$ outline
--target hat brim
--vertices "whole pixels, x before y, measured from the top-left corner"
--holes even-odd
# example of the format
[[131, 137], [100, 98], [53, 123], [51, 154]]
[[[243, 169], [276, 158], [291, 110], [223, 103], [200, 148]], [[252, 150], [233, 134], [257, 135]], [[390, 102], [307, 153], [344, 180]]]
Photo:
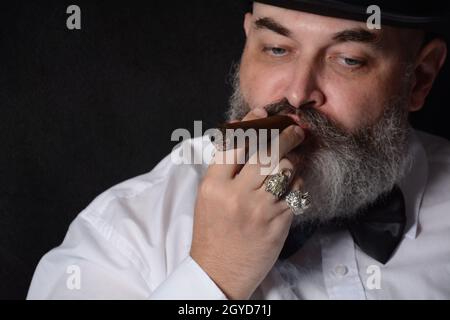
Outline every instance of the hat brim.
[[[289, 9], [302, 11], [320, 15], [365, 22], [371, 16], [366, 11], [368, 7], [355, 5], [339, 1], [330, 0], [326, 1], [300, 0], [293, 1], [291, 0], [257, 0], [257, 2]], [[419, 29], [449, 38], [450, 32], [450, 25], [448, 17], [429, 16], [414, 16], [401, 14], [397, 12], [389, 12], [385, 10], [381, 10], [381, 24], [397, 27]]]

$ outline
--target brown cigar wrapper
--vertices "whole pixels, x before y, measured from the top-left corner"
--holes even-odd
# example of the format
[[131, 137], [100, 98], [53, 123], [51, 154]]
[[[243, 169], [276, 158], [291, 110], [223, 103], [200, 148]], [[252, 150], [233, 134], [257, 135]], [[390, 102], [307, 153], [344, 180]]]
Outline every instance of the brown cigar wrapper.
[[288, 126], [296, 124], [296, 123], [291, 117], [283, 115], [274, 115], [266, 118], [244, 121], [232, 123], [226, 123], [222, 125], [219, 129], [223, 130], [230, 129], [242, 129], [244, 130], [249, 129], [253, 129], [257, 130], [262, 129], [278, 129], [281, 131], [288, 127]]
[[[216, 133], [210, 136], [211, 141], [219, 151], [222, 151], [230, 149], [232, 144], [230, 138], [226, 136], [226, 130], [228, 129], [235, 130], [239, 129], [246, 130], [253, 129], [257, 131], [257, 134], [259, 129], [265, 129], [269, 130], [274, 129], [278, 129], [280, 132], [291, 125], [296, 125], [296, 123], [291, 117], [282, 115], [275, 115], [269, 117], [260, 119], [230, 123], [226, 123], [220, 126], [216, 132]], [[267, 138], [270, 139], [270, 132], [268, 132]]]

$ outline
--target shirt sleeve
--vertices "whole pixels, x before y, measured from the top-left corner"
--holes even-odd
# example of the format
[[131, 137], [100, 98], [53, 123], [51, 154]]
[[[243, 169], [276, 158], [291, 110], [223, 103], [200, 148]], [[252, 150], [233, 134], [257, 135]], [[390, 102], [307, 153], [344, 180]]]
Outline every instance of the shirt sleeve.
[[[128, 255], [121, 244], [107, 226], [94, 227], [91, 223], [80, 215], [71, 225], [62, 245], [52, 250], [43, 257], [39, 263], [34, 274], [27, 298], [32, 300], [55, 299], [72, 300], [83, 299], [116, 299], [120, 300], [137, 299], [172, 299], [176, 300], [181, 299], [191, 300], [202, 299], [227, 299], [221, 291], [209, 277], [191, 257], [185, 258], [171, 273], [167, 278], [156, 279], [151, 276], [152, 270], [143, 266], [137, 257]], [[151, 281], [158, 281], [157, 285]], [[106, 233], [110, 237], [105, 237]]]
[[29, 290], [27, 298], [32, 300], [51, 299], [75, 300], [82, 299], [143, 299], [148, 295], [149, 289], [145, 276], [136, 268], [135, 264], [114, 245], [112, 235], [109, 239], [103, 235], [87, 220], [81, 214], [72, 223], [62, 244], [43, 256], [36, 269]]
[[202, 268], [189, 256], [175, 270], [153, 293], [149, 299], [164, 300], [168, 299], [179, 300], [226, 300], [227, 298]]
[[201, 178], [200, 168], [183, 165], [174, 165], [170, 155], [163, 160], [149, 173], [129, 180], [117, 185], [98, 196], [72, 223], [62, 244], [45, 255], [38, 264], [28, 293], [27, 299], [190, 299], [227, 299], [213, 281], [189, 255], [189, 250], [192, 237], [193, 211], [195, 200], [195, 191]]

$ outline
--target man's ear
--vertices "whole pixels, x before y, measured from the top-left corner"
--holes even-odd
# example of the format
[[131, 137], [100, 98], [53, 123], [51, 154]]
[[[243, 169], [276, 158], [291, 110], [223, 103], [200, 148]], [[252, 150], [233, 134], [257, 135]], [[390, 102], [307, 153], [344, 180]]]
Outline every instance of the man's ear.
[[415, 79], [411, 94], [411, 99], [409, 109], [411, 112], [420, 110], [423, 106], [436, 78], [446, 59], [447, 53], [447, 48], [446, 44], [443, 40], [436, 38], [431, 41], [421, 49], [416, 60], [414, 71], [414, 79]]
[[250, 31], [253, 15], [251, 13], [247, 13], [245, 14], [244, 23], [244, 28], [246, 36], [247, 38], [248, 36]]

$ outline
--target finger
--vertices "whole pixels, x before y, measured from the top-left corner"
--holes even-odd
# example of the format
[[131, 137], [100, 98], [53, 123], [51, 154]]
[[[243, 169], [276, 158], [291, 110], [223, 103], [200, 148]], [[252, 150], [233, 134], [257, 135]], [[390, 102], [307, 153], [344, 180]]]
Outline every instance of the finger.
[[299, 126], [293, 125], [284, 130], [276, 137], [272, 140], [269, 151], [268, 149], [263, 147], [259, 148], [249, 159], [240, 172], [239, 176], [246, 180], [250, 181], [253, 188], [258, 188], [261, 186], [268, 175], [279, 172], [280, 166], [280, 159], [283, 159], [289, 152], [300, 144], [304, 139], [304, 131]]
[[[292, 150], [305, 140], [305, 132], [300, 126], [296, 125], [292, 125], [287, 128], [278, 136], [279, 156], [280, 159], [284, 157]], [[276, 143], [276, 137], [274, 141]]]
[[[286, 203], [285, 197], [275, 204], [274, 211], [273, 209], [274, 214], [269, 218], [269, 222], [273, 224], [275, 228], [285, 228], [286, 225], [290, 226], [295, 215], [291, 207]], [[296, 176], [293, 181], [291, 191], [302, 190], [303, 181], [300, 177]]]
[[[214, 156], [210, 165], [207, 171], [207, 175], [214, 175], [223, 178], [232, 178], [240, 171], [242, 167], [245, 163], [245, 157], [246, 153], [245, 146], [241, 146], [241, 147], [224, 151], [219, 151], [215, 152]], [[252, 120], [260, 118], [267, 117], [267, 111], [263, 108], [255, 108], [246, 115], [243, 120], [244, 121]]]
[[283, 243], [285, 242], [290, 230], [292, 223], [294, 219], [294, 215], [290, 212], [288, 211], [284, 211], [269, 221], [271, 227], [271, 231], [269, 232], [273, 232], [280, 235], [280, 239], [282, 239]]
[[290, 211], [292, 214], [292, 210], [286, 201], [286, 196], [289, 192], [298, 191], [302, 191], [303, 185], [304, 185], [303, 180], [302, 178], [297, 175], [293, 178], [293, 180], [291, 184], [290, 189], [286, 194], [282, 201], [280, 201], [280, 209], [284, 212], [286, 211]]
[[299, 183], [292, 192], [287, 194], [285, 198], [286, 203], [289, 208], [285, 211], [295, 216], [307, 215], [309, 212], [312, 200], [309, 194], [304, 190], [302, 180]]
[[[261, 187], [259, 188], [269, 193], [271, 192], [266, 191], [267, 183], [267, 179], [273, 175], [280, 173], [281, 173], [286, 176], [287, 175], [289, 180], [286, 186], [287, 190], [286, 191], [290, 189], [290, 186], [295, 177], [295, 176], [297, 169], [297, 164], [286, 158], [284, 158], [280, 161], [279, 166], [278, 166], [267, 176], [263, 184], [259, 186]], [[275, 197], [277, 196], [271, 195], [278, 200], [280, 200]]]
[[[269, 191], [266, 191], [267, 180], [260, 184], [255, 183], [255, 178], [249, 175], [244, 176], [238, 175], [237, 179], [239, 182], [239, 184], [244, 184], [254, 189], [257, 189], [268, 202], [274, 203], [279, 201], [280, 199]], [[289, 189], [291, 182], [294, 179], [297, 166], [297, 163], [285, 158], [280, 161], [279, 170], [275, 171], [275, 170], [271, 172], [269, 176], [282, 172], [287, 175], [288, 175], [290, 180], [288, 181], [287, 188]]]
[[291, 191], [302, 191], [304, 184], [304, 180], [300, 176], [296, 175], [293, 180], [291, 184], [290, 192]]

